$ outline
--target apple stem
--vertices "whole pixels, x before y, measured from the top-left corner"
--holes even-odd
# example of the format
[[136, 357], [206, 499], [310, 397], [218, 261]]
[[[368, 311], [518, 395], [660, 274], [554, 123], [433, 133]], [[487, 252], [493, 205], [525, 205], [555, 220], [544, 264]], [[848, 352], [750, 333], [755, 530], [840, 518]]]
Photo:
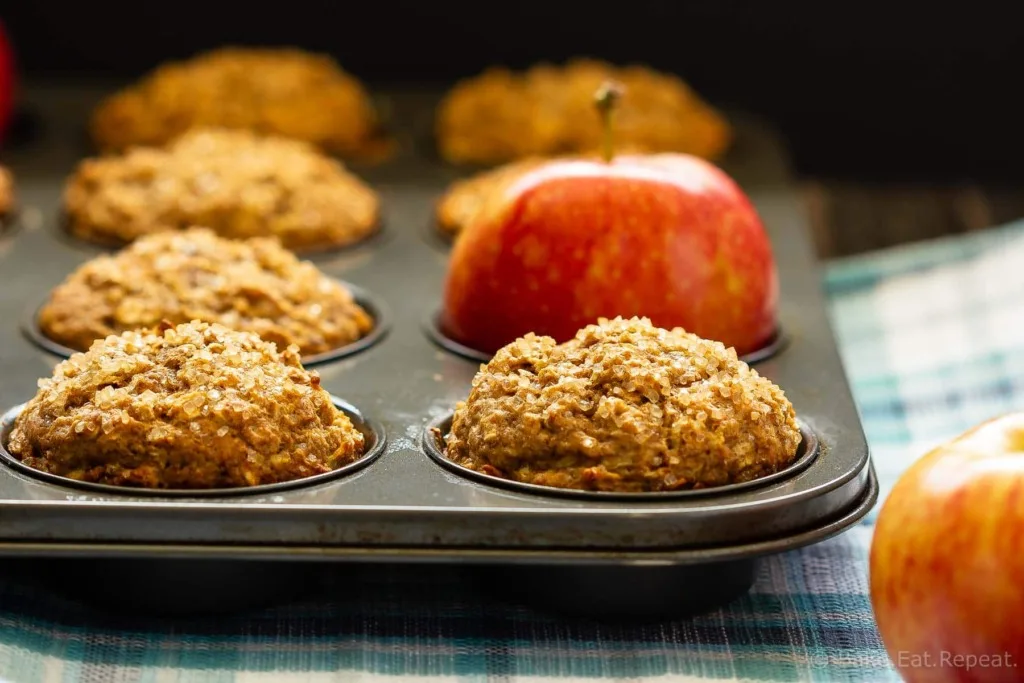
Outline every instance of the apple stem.
[[595, 103], [602, 121], [603, 135], [603, 158], [606, 163], [612, 161], [614, 154], [613, 116], [617, 104], [623, 94], [624, 89], [621, 84], [611, 80], [603, 82], [595, 94]]

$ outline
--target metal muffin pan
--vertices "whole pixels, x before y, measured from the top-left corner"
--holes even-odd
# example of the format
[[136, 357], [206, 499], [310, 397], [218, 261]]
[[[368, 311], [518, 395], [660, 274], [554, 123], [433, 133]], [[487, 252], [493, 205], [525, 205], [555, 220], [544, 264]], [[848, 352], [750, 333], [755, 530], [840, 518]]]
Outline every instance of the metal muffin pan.
[[[339, 282], [350, 291], [354, 300], [374, 319], [374, 327], [367, 335], [353, 342], [331, 350], [309, 356], [301, 357], [304, 367], [311, 368], [324, 363], [340, 360], [364, 351], [383, 339], [391, 328], [391, 317], [386, 305], [376, 296], [362, 288], [347, 282]], [[39, 304], [28, 309], [22, 319], [22, 329], [27, 338], [40, 348], [62, 358], [68, 358], [77, 351], [49, 338], [42, 330], [38, 320], [39, 314], [44, 304]]]
[[[424, 449], [423, 435], [467, 396], [479, 362], [438, 346], [423, 328], [440, 300], [448, 253], [423, 227], [432, 222], [436, 199], [460, 172], [416, 151], [430, 132], [430, 113], [439, 93], [392, 94], [394, 117], [404, 152], [384, 165], [351, 167], [379, 191], [389, 238], [360, 249], [310, 257], [326, 274], [370, 291], [391, 314], [390, 333], [362, 352], [316, 366], [324, 388], [378, 422], [389, 437], [380, 455], [360, 470], [319, 484], [254, 495], [174, 497], [116, 491], [92, 492], [51, 484], [7, 466], [0, 466], [0, 553], [30, 557], [125, 558], [204, 562], [219, 558], [272, 560], [449, 561], [536, 570], [573, 567], [591, 578], [607, 575], [622, 590], [622, 604], [645, 600], [636, 585], [653, 579], [652, 566], [671, 571], [664, 586], [703, 586], [675, 604], [664, 592], [647, 603], [649, 609], [696, 607], [697, 598], [723, 601], [748, 587], [757, 558], [821, 540], [854, 524], [874, 506], [878, 491], [864, 435], [834, 341], [820, 290], [818, 271], [783, 155], [771, 132], [753, 120], [736, 116], [737, 144], [723, 166], [752, 197], [771, 235], [780, 273], [781, 324], [787, 343], [755, 367], [785, 390], [818, 452], [802, 466], [758, 485], [666, 499], [658, 496], [611, 500], [508, 489], [468, 478], [435, 461]], [[92, 105], [117, 83], [94, 86], [27, 88], [26, 97], [48, 121], [48, 134], [4, 157], [18, 178], [21, 204], [41, 211], [41, 224], [0, 236], [0, 354], [0, 410], [28, 401], [58, 359], [27, 340], [18, 323], [28, 307], [91, 255], [69, 241], [61, 226], [60, 198], [63, 182], [83, 153], [75, 138]], [[646, 578], [628, 581], [601, 572], [635, 572]], [[579, 609], [593, 600], [576, 590]]]

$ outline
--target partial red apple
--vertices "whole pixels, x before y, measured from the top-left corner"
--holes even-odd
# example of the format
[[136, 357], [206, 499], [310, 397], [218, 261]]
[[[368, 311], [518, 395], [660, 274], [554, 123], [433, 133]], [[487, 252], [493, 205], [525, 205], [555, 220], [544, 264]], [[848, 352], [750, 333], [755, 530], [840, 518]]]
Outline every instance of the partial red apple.
[[441, 327], [447, 335], [469, 347], [490, 353], [530, 331], [564, 341], [599, 317], [645, 316], [662, 328], [683, 327], [689, 332], [733, 346], [740, 355], [762, 348], [777, 331], [778, 282], [772, 247], [759, 215], [744, 192], [719, 168], [695, 156], [673, 154], [619, 155], [609, 159], [558, 159], [532, 168], [480, 210], [455, 241], [445, 284]]
[[13, 118], [15, 105], [16, 72], [13, 48], [9, 40], [2, 21], [0, 21], [0, 143], [2, 143], [8, 128]]
[[879, 631], [891, 659], [907, 682], [1016, 681], [1024, 680], [1024, 413], [1015, 413], [987, 421], [923, 456], [899, 479], [880, 510], [872, 542], [870, 561], [871, 598]]

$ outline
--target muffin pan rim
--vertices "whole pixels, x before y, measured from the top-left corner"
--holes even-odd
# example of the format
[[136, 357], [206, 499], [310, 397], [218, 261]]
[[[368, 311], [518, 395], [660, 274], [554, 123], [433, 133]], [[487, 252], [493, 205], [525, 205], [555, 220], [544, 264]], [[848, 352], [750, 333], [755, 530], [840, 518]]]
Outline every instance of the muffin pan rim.
[[15, 421], [28, 402], [24, 402], [7, 409], [0, 417], [0, 462], [10, 469], [46, 485], [110, 496], [133, 498], [180, 500], [187, 499], [231, 498], [274, 494], [333, 482], [353, 474], [369, 466], [387, 450], [388, 438], [386, 429], [380, 421], [367, 416], [351, 403], [333, 394], [329, 394], [332, 404], [346, 415], [364, 435], [372, 435], [374, 443], [356, 460], [331, 471], [297, 479], [254, 486], [211, 489], [159, 489], [111, 485], [77, 480], [35, 469], [23, 463], [7, 450], [7, 443]]
[[[300, 360], [304, 368], [311, 368], [355, 356], [369, 350], [384, 340], [392, 328], [392, 313], [381, 297], [365, 288], [341, 279], [330, 277], [333, 281], [347, 288], [353, 296], [354, 301], [370, 314], [375, 323], [370, 333], [349, 344], [308, 357], [303, 356]], [[22, 317], [21, 330], [28, 340], [41, 350], [62, 359], [66, 359], [75, 354], [82, 353], [59, 343], [46, 336], [38, 322], [38, 315], [49, 299], [49, 294], [39, 304], [29, 307]]]
[[818, 459], [821, 450], [818, 436], [812, 427], [801, 418], [796, 418], [802, 437], [795, 460], [784, 468], [773, 473], [748, 481], [706, 488], [669, 491], [631, 492], [595, 491], [532, 484], [493, 476], [465, 467], [449, 459], [439, 441], [447, 435], [454, 415], [453, 411], [430, 421], [424, 429], [421, 436], [422, 449], [434, 462], [461, 477], [479, 484], [505, 489], [536, 496], [566, 498], [581, 500], [635, 503], [639, 502], [660, 503], [731, 495], [780, 483], [797, 475], [809, 467]]
[[[467, 360], [485, 364], [491, 361], [495, 354], [487, 354], [464, 344], [447, 335], [443, 330], [440, 320], [442, 313], [442, 306], [437, 306], [429, 312], [424, 318], [421, 325], [430, 341], [443, 350]], [[751, 366], [772, 359], [785, 351], [790, 342], [790, 335], [780, 321], [769, 342], [753, 352], [737, 357], [742, 361]]]

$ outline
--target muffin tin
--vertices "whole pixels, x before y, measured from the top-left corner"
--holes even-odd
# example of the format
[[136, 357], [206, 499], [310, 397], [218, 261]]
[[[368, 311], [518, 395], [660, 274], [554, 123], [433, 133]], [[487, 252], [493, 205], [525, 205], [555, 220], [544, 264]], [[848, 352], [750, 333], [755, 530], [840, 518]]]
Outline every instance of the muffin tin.
[[[325, 481], [303, 481], [284, 490], [235, 492], [230, 495], [161, 496], [127, 490], [86, 490], [52, 483], [8, 464], [0, 464], [0, 553], [25, 556], [174, 560], [199, 565], [212, 559], [437, 562], [485, 564], [493, 585], [538, 585], [528, 597], [541, 605], [581, 612], [654, 614], [702, 609], [727, 601], [749, 588], [759, 558], [821, 540], [854, 525], [875, 503], [878, 491], [864, 435], [834, 341], [819, 286], [818, 272], [783, 156], [771, 133], [754, 121], [737, 117], [737, 145], [722, 165], [749, 193], [769, 229], [780, 269], [783, 342], [755, 362], [757, 370], [783, 387], [796, 409], [804, 432], [804, 456], [782, 476], [693, 495], [600, 497], [499, 485], [463, 473], [431, 456], [431, 426], [442, 426], [457, 402], [465, 398], [480, 363], [440, 344], [428, 329], [439, 302], [449, 246], [430, 233], [435, 201], [460, 171], [443, 165], [428, 152], [432, 106], [440, 94], [388, 94], [404, 153], [380, 166], [351, 166], [381, 193], [387, 237], [355, 248], [308, 256], [326, 273], [373, 293], [390, 317], [389, 333], [358, 353], [316, 365], [324, 387], [385, 434], [379, 454], [363, 467]], [[64, 179], [84, 153], [79, 130], [91, 106], [116, 83], [90, 87], [29, 89], [27, 98], [50, 123], [48, 134], [5, 158], [16, 174], [22, 206], [41, 211], [41, 220], [0, 236], [0, 320], [0, 407], [5, 411], [28, 400], [59, 358], [29, 341], [18, 321], [73, 269], [103, 248], [69, 242], [60, 225], [60, 194]], [[239, 561], [239, 573], [225, 583], [254, 575]], [[182, 600], [169, 585], [165, 592], [169, 601]]]

